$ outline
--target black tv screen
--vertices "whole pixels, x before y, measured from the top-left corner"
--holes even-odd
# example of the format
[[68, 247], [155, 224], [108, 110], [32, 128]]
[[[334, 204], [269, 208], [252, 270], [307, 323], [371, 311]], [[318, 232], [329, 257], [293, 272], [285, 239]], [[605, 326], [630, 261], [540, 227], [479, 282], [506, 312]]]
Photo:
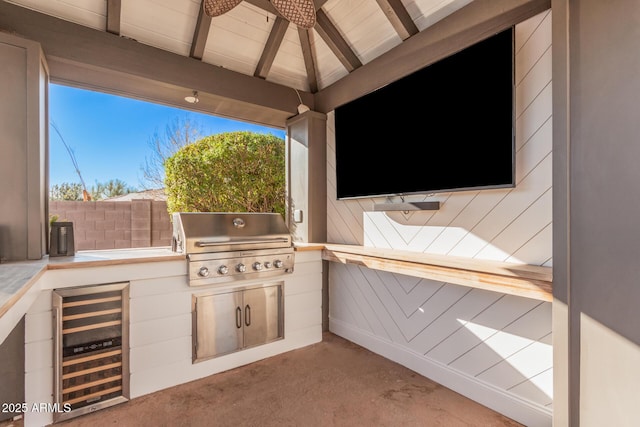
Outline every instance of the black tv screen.
[[513, 187], [515, 183], [514, 68], [514, 29], [510, 28], [426, 67], [412, 74], [335, 109], [336, 182], [338, 199], [443, 192], [487, 188]]

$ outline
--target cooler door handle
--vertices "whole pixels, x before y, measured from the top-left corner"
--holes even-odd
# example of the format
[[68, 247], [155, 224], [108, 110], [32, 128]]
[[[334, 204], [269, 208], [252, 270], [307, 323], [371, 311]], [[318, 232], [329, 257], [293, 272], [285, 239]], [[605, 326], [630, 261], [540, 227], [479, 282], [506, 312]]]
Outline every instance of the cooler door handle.
[[236, 325], [238, 329], [242, 327], [242, 321], [241, 319], [242, 315], [242, 311], [240, 307], [238, 306], [236, 309]]

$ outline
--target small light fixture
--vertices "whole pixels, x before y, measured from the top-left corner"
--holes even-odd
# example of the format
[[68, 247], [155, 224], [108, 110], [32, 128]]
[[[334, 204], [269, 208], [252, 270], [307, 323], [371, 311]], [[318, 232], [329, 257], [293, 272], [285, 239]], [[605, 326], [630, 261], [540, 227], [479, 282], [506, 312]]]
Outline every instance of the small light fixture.
[[301, 114], [311, 110], [310, 109], [307, 105], [306, 106], [303, 102], [299, 93], [297, 89], [294, 88], [295, 91], [300, 101], [300, 103], [297, 108], [298, 114]]
[[197, 91], [193, 91], [192, 95], [187, 96], [183, 99], [186, 99], [184, 100], [192, 104], [196, 104], [199, 102], [198, 93]]

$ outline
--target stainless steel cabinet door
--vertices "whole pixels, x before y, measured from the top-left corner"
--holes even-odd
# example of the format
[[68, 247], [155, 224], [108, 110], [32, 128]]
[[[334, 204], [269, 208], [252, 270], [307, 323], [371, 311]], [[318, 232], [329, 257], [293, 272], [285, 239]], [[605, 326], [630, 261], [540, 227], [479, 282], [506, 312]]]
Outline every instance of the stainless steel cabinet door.
[[203, 359], [239, 350], [242, 346], [243, 327], [242, 292], [231, 292], [222, 294], [197, 297], [196, 302], [196, 359]]
[[280, 313], [282, 309], [282, 286], [270, 286], [268, 287], [244, 290], [243, 322], [244, 326], [244, 346], [247, 347], [267, 343], [282, 337], [282, 317]]

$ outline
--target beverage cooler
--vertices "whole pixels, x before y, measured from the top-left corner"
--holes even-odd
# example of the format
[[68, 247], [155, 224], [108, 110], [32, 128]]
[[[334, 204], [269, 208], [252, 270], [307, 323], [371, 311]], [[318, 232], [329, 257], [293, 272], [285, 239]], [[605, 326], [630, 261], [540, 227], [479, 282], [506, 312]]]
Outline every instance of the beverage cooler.
[[128, 310], [129, 292], [128, 283], [109, 284], [53, 290], [54, 325], [54, 402], [60, 408], [65, 410], [54, 413], [54, 422], [64, 420], [129, 400], [129, 354], [128, 331]]

